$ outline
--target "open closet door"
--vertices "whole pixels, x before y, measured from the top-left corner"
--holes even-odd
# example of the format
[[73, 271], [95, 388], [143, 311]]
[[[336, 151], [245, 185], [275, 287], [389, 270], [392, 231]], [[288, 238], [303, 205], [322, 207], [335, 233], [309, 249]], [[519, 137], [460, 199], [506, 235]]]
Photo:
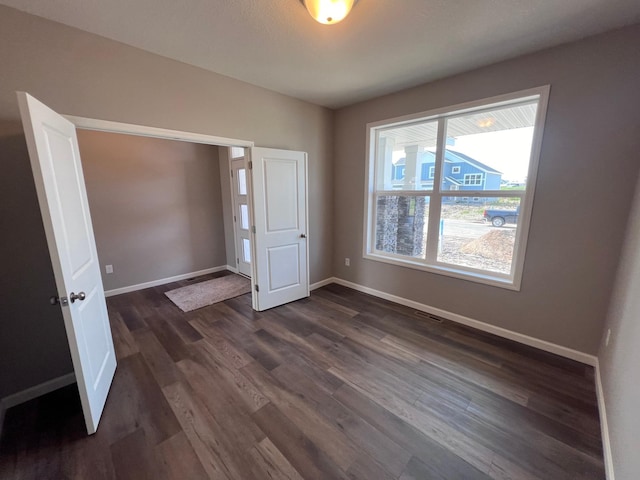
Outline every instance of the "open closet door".
[[116, 368], [116, 360], [101, 277], [75, 128], [73, 124], [28, 94], [18, 91], [18, 99], [39, 202], [57, 287], [57, 298], [63, 315], [87, 430], [90, 435], [96, 432]]
[[255, 231], [253, 240], [254, 254], [254, 273], [253, 277], [254, 291], [254, 309], [261, 311], [309, 296], [307, 225], [307, 153], [301, 152], [253, 147], [251, 151], [251, 171], [253, 190], [253, 206]]

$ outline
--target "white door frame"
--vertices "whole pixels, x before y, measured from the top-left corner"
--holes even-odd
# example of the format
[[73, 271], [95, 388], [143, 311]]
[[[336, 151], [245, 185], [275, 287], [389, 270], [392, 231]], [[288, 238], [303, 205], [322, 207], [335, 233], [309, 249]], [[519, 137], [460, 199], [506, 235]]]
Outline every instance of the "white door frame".
[[[250, 225], [254, 225], [253, 186], [249, 164], [251, 147], [256, 146], [253, 141], [182, 131], [117, 122], [69, 115], [62, 115], [78, 128], [88, 130], [99, 131], [173, 140], [226, 147], [245, 147], [245, 163], [247, 167], [247, 184], [250, 221]], [[252, 261], [252, 304], [257, 305], [255, 295], [255, 261]], [[255, 258], [255, 242], [252, 234], [251, 238], [252, 260]], [[231, 169], [231, 159], [229, 154], [229, 166]], [[234, 246], [235, 242], [235, 227], [234, 229]]]
[[108, 132], [150, 137], [176, 140], [202, 144], [231, 147], [253, 147], [255, 143], [251, 141], [182, 131], [117, 122], [69, 115], [62, 115], [67, 119], [76, 125], [76, 127], [82, 129]]
[[[233, 222], [234, 244], [235, 248], [236, 268], [239, 274], [241, 274], [253, 277], [253, 250], [252, 246], [253, 242], [252, 226], [253, 215], [251, 212], [251, 204], [250, 187], [249, 183], [253, 181], [250, 172], [248, 158], [248, 149], [244, 149], [244, 156], [235, 158], [231, 156], [231, 150], [229, 147], [229, 171], [231, 175], [231, 198]], [[241, 220], [241, 216], [239, 211], [236, 190], [239, 179], [233, 175], [234, 169], [234, 162], [242, 162], [245, 172], [246, 196], [248, 215], [248, 231], [250, 246], [251, 261], [249, 262], [250, 273], [240, 272], [240, 266], [243, 261], [242, 237], [238, 233]]]

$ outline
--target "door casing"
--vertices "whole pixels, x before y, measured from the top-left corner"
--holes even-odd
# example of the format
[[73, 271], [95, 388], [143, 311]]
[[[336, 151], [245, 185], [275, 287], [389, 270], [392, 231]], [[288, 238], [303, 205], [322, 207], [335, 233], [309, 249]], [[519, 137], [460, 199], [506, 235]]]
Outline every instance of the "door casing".
[[[116, 122], [69, 115], [63, 115], [78, 128], [82, 129], [151, 137], [226, 147], [245, 147], [245, 162], [248, 168], [251, 160], [251, 149], [256, 145], [253, 141], [196, 133]], [[256, 293], [256, 279], [257, 281], [255, 237], [251, 235], [252, 263], [252, 273], [251, 277], [252, 287], [252, 306], [257, 310], [258, 301]], [[254, 206], [253, 181], [251, 169], [247, 168], [247, 179], [250, 226], [254, 226], [255, 211]], [[307, 276], [309, 272], [307, 267]]]
[[[229, 157], [229, 170], [231, 173], [231, 199], [233, 214], [233, 227], [236, 263], [236, 267], [239, 273], [248, 277], [252, 277], [253, 252], [251, 248], [252, 238], [251, 230], [253, 217], [250, 211], [249, 191], [251, 187], [251, 178], [247, 160], [247, 152], [244, 156], [235, 158]], [[245, 174], [247, 215], [248, 227], [245, 234], [241, 227], [242, 217], [240, 209], [239, 195], [236, 191], [240, 180], [238, 173], [240, 169], [244, 169]], [[251, 257], [249, 262], [244, 262], [244, 252], [242, 240], [246, 237], [249, 241], [249, 252]]]

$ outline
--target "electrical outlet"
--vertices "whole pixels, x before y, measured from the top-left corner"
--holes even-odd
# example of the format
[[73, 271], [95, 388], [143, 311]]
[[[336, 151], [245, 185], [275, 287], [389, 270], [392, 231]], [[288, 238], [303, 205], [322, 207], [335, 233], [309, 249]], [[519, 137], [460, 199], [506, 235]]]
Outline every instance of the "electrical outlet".
[[105, 269], [106, 274], [112, 274], [113, 272], [113, 265], [107, 265], [106, 264]]
[[345, 260], [345, 266], [350, 266], [350, 258], [346, 257]]
[[609, 346], [611, 334], [611, 329], [608, 329], [607, 332], [605, 340], [605, 347]]

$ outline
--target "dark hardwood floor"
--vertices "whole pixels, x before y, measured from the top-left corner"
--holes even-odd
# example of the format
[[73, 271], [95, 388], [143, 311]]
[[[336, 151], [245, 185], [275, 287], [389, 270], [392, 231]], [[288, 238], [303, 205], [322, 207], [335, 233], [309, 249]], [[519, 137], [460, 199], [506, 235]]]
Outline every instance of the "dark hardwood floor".
[[162, 293], [187, 283], [180, 282], [107, 299], [119, 364], [98, 433], [86, 437], [76, 386], [71, 386], [8, 410], [0, 450], [0, 477], [15, 479], [67, 479], [309, 479], [605, 479], [593, 368], [446, 321], [440, 321], [406, 308], [333, 284], [314, 292], [310, 298], [260, 313], [252, 311], [249, 294], [186, 314], [181, 312]]

